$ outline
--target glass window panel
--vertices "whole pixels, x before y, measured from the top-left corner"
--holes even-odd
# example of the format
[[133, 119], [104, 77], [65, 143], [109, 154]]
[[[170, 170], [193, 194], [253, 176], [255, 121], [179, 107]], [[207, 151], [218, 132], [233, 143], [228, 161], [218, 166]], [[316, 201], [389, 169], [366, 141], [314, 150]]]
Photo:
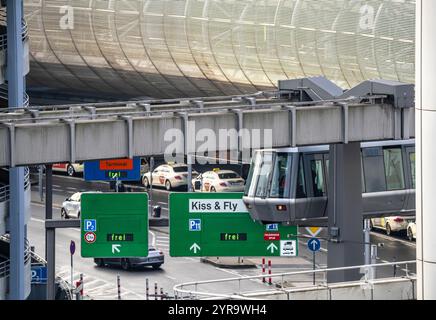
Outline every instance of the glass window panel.
[[272, 160], [273, 156], [272, 153], [264, 153], [260, 170], [257, 184], [256, 189], [256, 197], [266, 197], [268, 193], [269, 180], [270, 180], [272, 169]]
[[271, 184], [270, 197], [275, 198], [284, 198], [285, 194], [286, 181], [288, 177], [289, 167], [289, 162], [290, 162], [288, 154], [278, 154], [275, 159], [274, 164], [274, 172], [272, 178]]
[[387, 187], [388, 190], [399, 190], [404, 189], [404, 179], [402, 159], [402, 151], [399, 147], [394, 149], [385, 149], [384, 152], [385, 171]]
[[260, 168], [262, 159], [262, 155], [261, 152], [256, 152], [251, 162], [250, 171], [247, 179], [245, 193], [246, 196], [254, 197], [254, 194], [256, 186], [257, 177], [259, 173]]
[[311, 174], [313, 181], [313, 193], [314, 197], [322, 197], [326, 195], [325, 190], [324, 180], [323, 169], [323, 164], [322, 160], [312, 160], [311, 163]]
[[306, 185], [304, 169], [303, 161], [303, 157], [301, 155], [299, 161], [298, 174], [296, 190], [296, 198], [299, 199], [303, 198], [307, 198]]
[[416, 175], [415, 158], [415, 152], [411, 152], [409, 155], [410, 164], [411, 168], [412, 186], [414, 188], [416, 188]]

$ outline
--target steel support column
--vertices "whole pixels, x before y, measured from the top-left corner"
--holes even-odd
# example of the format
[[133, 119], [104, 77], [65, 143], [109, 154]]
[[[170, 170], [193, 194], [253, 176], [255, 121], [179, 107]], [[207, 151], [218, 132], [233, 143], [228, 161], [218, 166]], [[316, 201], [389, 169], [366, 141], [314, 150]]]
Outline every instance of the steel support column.
[[[10, 258], [11, 262], [10, 267], [10, 291], [9, 298], [13, 300], [23, 300], [26, 298], [25, 293], [25, 281], [30, 281], [30, 279], [24, 279], [24, 256], [26, 229], [25, 222], [24, 193], [24, 168], [10, 168]], [[23, 57], [24, 55], [22, 35], [22, 27], [23, 5], [22, 0], [7, 0], [7, 39], [8, 43], [7, 52], [7, 69], [8, 91], [8, 103], [10, 109], [23, 107], [24, 101]]]
[[[362, 228], [362, 209], [361, 168], [360, 143], [352, 143], [350, 144], [342, 144], [330, 145], [330, 152], [328, 200], [328, 223], [330, 240], [328, 244], [328, 268], [332, 268], [362, 265], [364, 260], [364, 250]], [[358, 270], [348, 270], [346, 271], [329, 272], [327, 280], [331, 283], [357, 280], [361, 278]]]
[[[46, 246], [45, 255], [47, 263], [47, 300], [55, 300], [55, 235], [55, 229], [49, 228], [46, 227], [45, 232], [46, 232], [45, 236]], [[52, 185], [52, 165], [46, 165], [46, 192], [45, 213], [45, 217], [46, 223], [53, 219], [53, 208]]]
[[416, 213], [417, 235], [417, 297], [421, 300], [436, 300], [436, 239], [433, 228], [436, 221], [436, 206], [435, 189], [436, 169], [435, 165], [436, 151], [435, 147], [436, 129], [436, 94], [434, 88], [434, 84], [436, 80], [436, 40], [433, 33], [436, 28], [436, 1], [417, 0], [416, 51], [416, 108], [415, 112], [416, 118]]

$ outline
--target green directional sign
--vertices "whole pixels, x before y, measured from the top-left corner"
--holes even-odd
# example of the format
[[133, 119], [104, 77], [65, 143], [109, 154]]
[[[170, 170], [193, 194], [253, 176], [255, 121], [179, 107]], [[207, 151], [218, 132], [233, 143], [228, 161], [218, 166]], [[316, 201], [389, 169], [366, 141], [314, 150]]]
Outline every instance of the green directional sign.
[[84, 193], [81, 197], [81, 253], [82, 257], [106, 258], [117, 257], [144, 257], [148, 256], [148, 195], [145, 193]]
[[169, 197], [170, 223], [170, 256], [175, 257], [204, 256], [233, 257], [243, 256], [245, 257], [256, 256], [260, 257], [277, 256], [291, 257], [298, 256], [297, 227], [282, 226], [277, 224], [263, 225], [252, 220], [242, 200], [243, 193], [172, 193]]

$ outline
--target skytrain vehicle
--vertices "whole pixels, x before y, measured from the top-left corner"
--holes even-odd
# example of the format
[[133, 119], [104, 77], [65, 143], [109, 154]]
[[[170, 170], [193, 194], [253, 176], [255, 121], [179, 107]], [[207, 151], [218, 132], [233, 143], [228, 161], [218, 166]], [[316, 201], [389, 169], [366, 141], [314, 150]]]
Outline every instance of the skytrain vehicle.
[[[327, 208], [329, 169], [329, 146], [310, 146], [312, 147], [290, 148], [257, 151], [253, 157], [243, 199], [252, 218], [265, 224], [276, 223], [305, 226], [322, 226], [327, 224]], [[363, 214], [366, 219], [393, 215], [408, 216], [415, 215], [415, 140], [405, 141], [386, 141], [365, 143], [361, 144]]]

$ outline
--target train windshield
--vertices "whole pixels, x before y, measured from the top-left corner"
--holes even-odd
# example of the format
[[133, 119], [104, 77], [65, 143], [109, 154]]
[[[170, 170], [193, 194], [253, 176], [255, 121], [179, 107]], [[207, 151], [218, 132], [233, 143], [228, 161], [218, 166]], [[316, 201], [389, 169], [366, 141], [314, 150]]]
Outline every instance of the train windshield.
[[258, 151], [253, 157], [247, 182], [245, 191], [245, 195], [250, 197], [271, 198], [283, 198], [289, 196], [289, 177], [291, 161], [290, 154], [286, 153], [280, 153], [265, 151], [266, 152]]

